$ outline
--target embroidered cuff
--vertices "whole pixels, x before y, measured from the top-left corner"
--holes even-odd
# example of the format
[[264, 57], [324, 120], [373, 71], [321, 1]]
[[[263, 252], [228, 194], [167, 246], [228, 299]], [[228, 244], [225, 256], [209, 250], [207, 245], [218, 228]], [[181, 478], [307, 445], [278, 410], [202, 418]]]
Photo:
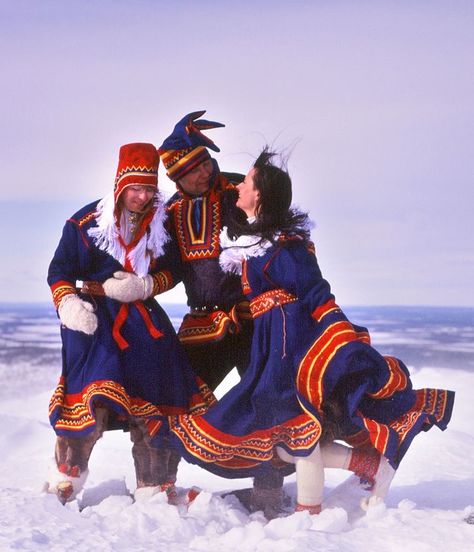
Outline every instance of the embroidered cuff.
[[164, 270], [165, 271], [160, 271], [152, 275], [153, 281], [153, 289], [152, 296], [155, 296], [167, 291], [173, 287], [173, 278], [171, 272]]
[[56, 309], [58, 309], [61, 302], [64, 297], [68, 295], [76, 295], [76, 289], [74, 285], [70, 282], [66, 281], [59, 281], [54, 284], [50, 286], [52, 294], [54, 304]]

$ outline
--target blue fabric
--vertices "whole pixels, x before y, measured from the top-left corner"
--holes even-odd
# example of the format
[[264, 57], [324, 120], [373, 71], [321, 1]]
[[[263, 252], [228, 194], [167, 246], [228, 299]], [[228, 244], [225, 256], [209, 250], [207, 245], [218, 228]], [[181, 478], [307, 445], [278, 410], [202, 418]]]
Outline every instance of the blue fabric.
[[194, 230], [196, 235], [199, 235], [201, 228], [201, 221], [202, 201], [202, 197], [197, 197], [199, 198], [194, 198], [192, 201], [193, 215], [193, 224]]
[[[163, 424], [163, 436], [167, 425], [167, 415], [185, 411], [203, 406], [201, 392], [186, 355], [166, 314], [154, 299], [130, 304], [125, 322], [120, 330], [129, 346], [122, 351], [112, 335], [113, 325], [122, 306], [120, 302], [106, 297], [80, 294], [82, 299], [93, 304], [98, 318], [98, 328], [92, 336], [61, 326], [63, 350], [62, 382], [52, 399], [57, 401], [50, 414], [50, 421], [59, 435], [78, 436], [86, 434], [94, 429], [94, 420], [88, 422], [88, 416], [94, 417], [94, 405], [98, 402], [108, 404], [117, 414], [127, 417], [132, 415], [149, 419], [160, 420]], [[79, 222], [96, 210], [96, 202], [85, 207], [66, 222], [62, 236], [49, 268], [48, 283], [52, 286], [60, 280], [75, 285], [76, 280], [90, 280], [102, 282], [123, 268], [120, 263], [94, 245], [86, 230], [96, 224], [93, 216], [85, 224]], [[162, 335], [156, 338], [151, 335], [143, 315], [138, 308], [139, 303], [143, 305], [153, 325]], [[72, 412], [67, 409], [76, 401], [80, 403], [77, 412], [83, 413], [73, 425]], [[83, 394], [91, 394], [90, 402], [83, 398]], [[112, 382], [105, 387], [101, 383], [105, 381]]]
[[181, 150], [203, 146], [219, 153], [220, 149], [214, 143], [201, 132], [201, 130], [223, 127], [226, 125], [218, 122], [203, 120], [198, 120], [206, 111], [202, 110], [187, 114], [176, 124], [171, 134], [164, 141], [159, 150], [160, 152], [172, 150]]
[[[250, 363], [241, 381], [203, 416], [179, 416], [172, 420], [173, 439], [187, 460], [198, 464], [212, 472], [225, 477], [243, 477], [255, 475], [271, 460], [274, 446], [281, 446], [293, 455], [306, 456], [313, 450], [320, 438], [320, 428], [325, 425], [321, 404], [316, 404], [314, 390], [321, 384], [322, 400], [335, 399], [342, 413], [338, 422], [348, 439], [359, 432], [367, 432], [365, 423], [392, 424], [413, 410], [418, 400], [420, 405], [414, 413], [418, 417], [414, 427], [382, 428], [388, 435], [381, 451], [396, 468], [416, 433], [435, 425], [444, 430], [451, 414], [454, 395], [450, 392], [431, 390], [413, 391], [407, 368], [399, 361], [395, 361], [404, 387], [384, 400], [370, 396], [385, 388], [391, 380], [387, 361], [371, 346], [357, 338], [358, 333], [366, 334], [366, 330], [351, 324], [335, 303], [328, 282], [324, 280], [315, 257], [302, 240], [284, 242], [267, 250], [265, 255], [247, 260], [246, 274], [249, 299], [281, 287], [299, 299], [294, 302], [275, 307], [255, 319]], [[334, 334], [337, 340], [339, 324], [354, 336], [341, 346], [328, 345], [328, 360], [323, 374], [314, 369], [309, 380], [304, 380], [303, 360], [319, 338]], [[444, 402], [441, 416], [430, 414], [431, 401], [423, 400], [424, 395]], [[331, 310], [319, 321], [312, 317], [313, 310], [327, 304], [334, 304], [335, 308]], [[304, 428], [304, 437], [290, 432], [298, 427]], [[249, 465], [249, 458], [264, 460], [263, 464]], [[309, 397], [303, 390], [309, 385], [313, 394]], [[315, 350], [320, 355], [325, 351]]]

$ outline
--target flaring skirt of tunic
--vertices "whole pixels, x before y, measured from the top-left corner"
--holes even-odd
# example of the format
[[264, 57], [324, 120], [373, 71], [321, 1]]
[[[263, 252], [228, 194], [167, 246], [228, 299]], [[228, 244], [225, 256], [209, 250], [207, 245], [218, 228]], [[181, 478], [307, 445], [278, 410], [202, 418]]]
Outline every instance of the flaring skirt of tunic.
[[146, 419], [150, 435], [158, 446], [167, 432], [168, 416], [187, 412], [202, 413], [214, 402], [213, 395], [205, 384], [197, 379], [181, 346], [166, 314], [153, 299], [140, 304], [146, 308], [147, 317], [133, 304], [128, 305], [128, 313], [119, 331], [121, 344], [127, 344], [122, 350], [113, 334], [121, 304], [108, 298], [96, 298], [98, 325], [96, 332], [91, 335], [61, 327], [63, 367], [59, 383], [51, 399], [49, 411], [50, 421], [58, 436], [81, 437], [93, 431], [95, 426], [95, 406], [100, 405], [106, 406], [122, 420], [132, 417]]
[[[368, 446], [376, 448], [396, 468], [415, 436], [435, 425], [442, 429], [446, 428], [453, 408], [454, 392], [432, 389], [413, 390], [408, 371], [404, 364], [393, 357], [384, 357], [371, 347], [367, 330], [351, 324], [340, 311], [326, 313], [319, 322], [303, 315], [297, 302], [270, 310], [255, 320], [250, 364], [241, 381], [204, 415], [178, 415], [170, 418], [173, 441], [187, 460], [223, 477], [233, 478], [254, 476], [272, 465], [282, 465], [275, 457], [275, 447], [280, 446], [295, 456], [308, 456], [321, 439], [326, 418], [326, 404], [331, 401], [337, 405], [337, 437], [354, 446]], [[288, 473], [293, 469], [287, 465], [282, 471]]]

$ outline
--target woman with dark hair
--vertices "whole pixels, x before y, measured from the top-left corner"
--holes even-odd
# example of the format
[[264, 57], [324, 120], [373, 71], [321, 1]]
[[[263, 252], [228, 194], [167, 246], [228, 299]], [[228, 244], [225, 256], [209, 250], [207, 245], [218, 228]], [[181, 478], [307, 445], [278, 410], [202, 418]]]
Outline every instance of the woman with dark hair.
[[[226, 270], [239, 273], [255, 321], [250, 364], [241, 381], [203, 416], [184, 415], [171, 418], [171, 427], [188, 460], [224, 477], [241, 477], [253, 475], [271, 463], [286, 462], [285, 467], [295, 465], [297, 482], [297, 509], [319, 514], [323, 497], [324, 467], [345, 468], [355, 473], [372, 489], [365, 507], [384, 499], [395, 471], [415, 435], [436, 425], [444, 431], [451, 416], [454, 394], [450, 391], [431, 389], [413, 390], [407, 368], [402, 362], [392, 357], [383, 357], [371, 347], [367, 330], [351, 323], [335, 302], [328, 283], [322, 276], [309, 235], [308, 216], [291, 208], [291, 180], [287, 171], [271, 163], [274, 154], [265, 148], [241, 184], [237, 205], [248, 215], [248, 224], [222, 233], [220, 264]], [[334, 439], [343, 440], [352, 447], [334, 443]]]

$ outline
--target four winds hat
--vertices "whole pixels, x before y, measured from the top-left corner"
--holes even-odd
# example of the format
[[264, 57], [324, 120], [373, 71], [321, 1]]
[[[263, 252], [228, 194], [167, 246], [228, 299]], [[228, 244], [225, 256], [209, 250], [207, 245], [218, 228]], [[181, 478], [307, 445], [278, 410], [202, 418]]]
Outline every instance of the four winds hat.
[[158, 173], [159, 157], [156, 149], [153, 144], [145, 143], [131, 143], [121, 146], [119, 154], [119, 161], [115, 180], [114, 193], [115, 204], [125, 188], [131, 185], [144, 185], [158, 188]]
[[175, 126], [172, 134], [165, 139], [158, 152], [167, 171], [167, 176], [172, 180], [176, 182], [186, 174], [192, 170], [205, 160], [211, 157], [206, 147], [218, 152], [221, 150], [214, 143], [201, 132], [201, 130], [224, 127], [222, 123], [204, 120], [196, 120], [206, 112], [204, 110], [191, 113], [182, 118]]

